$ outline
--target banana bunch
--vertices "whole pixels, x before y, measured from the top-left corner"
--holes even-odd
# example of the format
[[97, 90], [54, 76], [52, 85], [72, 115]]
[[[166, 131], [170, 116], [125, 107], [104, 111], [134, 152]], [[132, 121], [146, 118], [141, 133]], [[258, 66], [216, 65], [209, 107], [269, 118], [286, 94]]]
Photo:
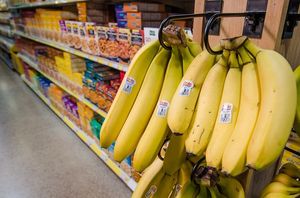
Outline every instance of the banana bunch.
[[295, 198], [300, 196], [300, 180], [299, 182], [300, 176], [300, 171], [296, 166], [291, 163], [288, 163], [283, 165], [279, 171], [279, 174], [275, 176], [275, 177], [271, 183], [265, 187], [262, 193], [261, 197], [264, 198]]
[[186, 46], [174, 46], [171, 50], [167, 50], [159, 46], [158, 40], [150, 43], [141, 48], [132, 61], [122, 83], [100, 132], [100, 147], [108, 148], [115, 141], [114, 152], [114, 159], [119, 162], [123, 160], [134, 152], [133, 162], [133, 166], [136, 170], [141, 172], [153, 162], [157, 155], [164, 141], [171, 132], [167, 124], [167, 115], [170, 103], [177, 86], [182, 79], [183, 71], [187, 69], [192, 60], [200, 53], [201, 49], [200, 45], [188, 38]]
[[[178, 135], [188, 134], [185, 142], [186, 152], [190, 155], [199, 156], [205, 154], [207, 165], [227, 175], [235, 176], [241, 174], [247, 168], [262, 169], [273, 163], [280, 155], [288, 138], [293, 124], [296, 108], [297, 93], [295, 79], [290, 65], [281, 55], [274, 51], [261, 49], [244, 36], [234, 39], [222, 41], [220, 45], [223, 50], [223, 54], [216, 58], [204, 51], [193, 60], [183, 77], [172, 99], [167, 120], [172, 133]], [[191, 84], [188, 91], [185, 85], [189, 83]], [[191, 122], [193, 115], [196, 121]], [[181, 94], [185, 92], [189, 94]]]

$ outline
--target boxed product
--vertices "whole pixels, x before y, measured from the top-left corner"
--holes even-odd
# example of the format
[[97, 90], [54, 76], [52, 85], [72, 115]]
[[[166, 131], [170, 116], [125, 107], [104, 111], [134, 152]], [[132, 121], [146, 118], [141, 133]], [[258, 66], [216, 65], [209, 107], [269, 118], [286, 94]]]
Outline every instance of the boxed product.
[[117, 38], [119, 46], [118, 55], [118, 56], [122, 61], [127, 62], [128, 62], [130, 58], [130, 54], [131, 38], [131, 33], [129, 29], [121, 28], [119, 28], [118, 32], [118, 36]]
[[73, 43], [73, 34], [72, 25], [72, 21], [65, 21], [66, 31], [66, 33], [64, 37], [66, 40], [66, 44], [70, 47], [74, 46], [72, 45]]
[[124, 12], [123, 8], [123, 4], [117, 4], [113, 7], [115, 7], [115, 11], [116, 13], [120, 12]]
[[87, 39], [87, 36], [86, 27], [84, 22], [80, 22], [82, 23], [79, 23], [79, 31], [80, 37], [81, 47], [82, 51], [86, 52], [90, 51], [88, 49]]
[[117, 34], [118, 36], [118, 29], [116, 28], [109, 28], [107, 32], [108, 39], [106, 47], [107, 52], [108, 56], [108, 58], [114, 61], [118, 61], [118, 56], [119, 46], [117, 38], [118, 40]]
[[96, 27], [97, 33], [97, 38], [98, 48], [101, 56], [108, 57], [107, 48], [106, 48], [108, 40], [108, 34], [107, 36], [108, 28], [103, 26], [102, 26], [98, 26]]
[[116, 12], [116, 17], [117, 21], [120, 20], [126, 20], [127, 18], [127, 13], [125, 12]]
[[165, 10], [165, 6], [163, 4], [153, 3], [134, 2], [133, 2], [129, 2], [131, 3], [124, 3], [123, 6], [123, 11], [126, 12], [136, 12], [143, 11], [160, 12], [164, 12]]
[[81, 22], [74, 22], [76, 21], [72, 22], [72, 47], [73, 45], [75, 49], [80, 49], [81, 47], [81, 41], [80, 37], [79, 24], [83, 23]]
[[117, 26], [120, 28], [127, 28], [128, 24], [126, 19], [124, 20], [118, 20], [117, 22]]
[[96, 38], [96, 28], [95, 23], [87, 22], [89, 23], [86, 23], [87, 40], [88, 48], [88, 53], [95, 55], [99, 55], [100, 54], [99, 51]]
[[139, 49], [143, 46], [144, 42], [144, 31], [142, 30], [134, 30], [136, 29], [132, 30], [131, 37], [131, 42], [130, 51], [129, 49], [130, 60], [132, 60], [132, 59]]

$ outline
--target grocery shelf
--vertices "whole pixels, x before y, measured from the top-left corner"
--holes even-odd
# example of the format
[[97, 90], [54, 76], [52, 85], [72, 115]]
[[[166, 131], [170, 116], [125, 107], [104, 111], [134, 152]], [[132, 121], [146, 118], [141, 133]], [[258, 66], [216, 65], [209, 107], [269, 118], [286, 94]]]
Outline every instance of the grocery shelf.
[[100, 109], [95, 105], [86, 99], [82, 96], [75, 93], [70, 90], [55, 79], [51, 77], [39, 69], [38, 65], [37, 63], [33, 61], [25, 55], [18, 53], [18, 57], [21, 59], [31, 67], [53, 82], [54, 83], [61, 88], [71, 95], [78, 99], [78, 100], [82, 102], [94, 111], [100, 115], [105, 118], [107, 114], [106, 112]]
[[9, 7], [9, 9], [15, 9], [32, 8], [36, 7], [53, 6], [64, 5], [69, 4], [81, 2], [85, 2], [85, 0], [57, 0], [53, 1], [53, 0], [51, 1], [47, 1], [39, 2], [29, 3], [23, 4], [25, 3], [19, 4], [17, 4]]
[[[13, 34], [13, 33], [10, 28], [6, 28], [2, 25], [0, 25], [0, 33], [3, 33], [11, 37]], [[7, 27], [9, 27], [8, 25]]]
[[24, 82], [38, 95], [53, 112], [64, 121], [67, 126], [71, 128], [76, 135], [98, 156], [124, 183], [125, 183], [133, 192], [136, 187], [137, 183], [129, 176], [112, 160], [109, 157], [100, 147], [95, 141], [95, 140], [88, 136], [88, 135], [72, 122], [65, 116], [60, 113], [50, 102], [44, 95], [40, 93], [40, 91], [35, 88], [30, 81], [27, 80], [23, 74], [21, 77]]
[[43, 44], [62, 50], [81, 57], [85, 58], [104, 65], [111, 67], [118, 70], [126, 72], [128, 69], [128, 65], [108, 60], [108, 59], [97, 56], [91, 55], [87, 53], [83, 52], [79, 50], [74, 49], [70, 47], [65, 46], [60, 43], [53, 41], [48, 40], [34, 36], [29, 35], [19, 31], [15, 31], [14, 34]]
[[13, 47], [14, 43], [14, 41], [13, 40], [0, 35], [0, 44], [2, 44], [6, 47], [8, 48], [6, 49], [11, 49]]

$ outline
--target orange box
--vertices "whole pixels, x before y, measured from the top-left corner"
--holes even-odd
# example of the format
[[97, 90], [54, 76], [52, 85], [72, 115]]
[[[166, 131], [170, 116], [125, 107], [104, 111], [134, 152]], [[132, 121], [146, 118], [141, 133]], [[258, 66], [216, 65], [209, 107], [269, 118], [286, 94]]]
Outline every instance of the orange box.
[[141, 19], [142, 15], [142, 13], [140, 12], [128, 12], [127, 15], [127, 20], [130, 20]]
[[142, 27], [142, 20], [140, 19], [135, 19], [131, 20], [128, 20], [127, 25], [129, 29], [141, 29]]

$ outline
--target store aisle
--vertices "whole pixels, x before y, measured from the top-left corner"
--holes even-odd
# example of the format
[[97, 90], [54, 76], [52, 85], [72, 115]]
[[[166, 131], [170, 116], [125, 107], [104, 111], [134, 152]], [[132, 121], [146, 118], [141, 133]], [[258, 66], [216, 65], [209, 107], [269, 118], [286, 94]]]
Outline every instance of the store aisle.
[[103, 198], [130, 197], [131, 192], [119, 178], [95, 155], [76, 136], [29, 88], [25, 85], [17, 74], [9, 70], [6, 65], [0, 62], [0, 198], [60, 198]]

